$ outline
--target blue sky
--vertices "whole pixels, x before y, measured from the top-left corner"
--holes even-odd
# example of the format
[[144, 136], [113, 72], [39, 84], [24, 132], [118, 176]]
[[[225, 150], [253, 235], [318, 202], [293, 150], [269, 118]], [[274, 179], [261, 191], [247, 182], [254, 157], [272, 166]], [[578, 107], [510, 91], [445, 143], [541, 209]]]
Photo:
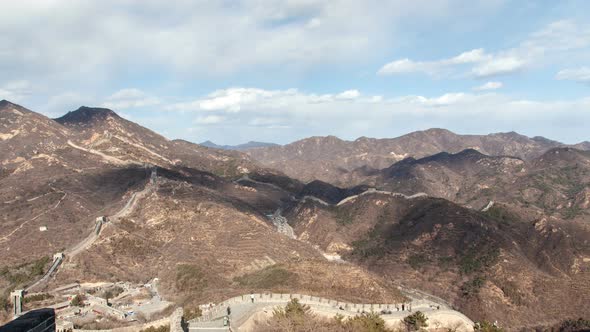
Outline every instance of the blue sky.
[[82, 105], [107, 107], [170, 138], [183, 138], [197, 143], [208, 139], [221, 144], [235, 144], [251, 140], [286, 143], [309, 136], [335, 135], [348, 140], [360, 137], [394, 137], [416, 130], [438, 127], [461, 133], [484, 134], [494, 132], [516, 131], [531, 136], [539, 135], [571, 143], [590, 139], [590, 1], [518, 1], [496, 0], [478, 1], [422, 0], [409, 1], [293, 0], [175, 1], [137, 0], [73, 1], [61, 0], [24, 0], [4, 2], [0, 17], [0, 97], [55, 118]]

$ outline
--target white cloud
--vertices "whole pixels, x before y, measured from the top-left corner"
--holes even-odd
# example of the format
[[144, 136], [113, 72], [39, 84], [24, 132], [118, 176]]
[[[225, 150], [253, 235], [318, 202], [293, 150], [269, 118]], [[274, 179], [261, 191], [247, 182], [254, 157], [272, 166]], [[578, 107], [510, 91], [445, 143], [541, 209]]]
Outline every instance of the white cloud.
[[492, 59], [492, 56], [485, 53], [484, 49], [476, 49], [464, 52], [456, 56], [450, 58], [433, 61], [414, 61], [407, 58], [399, 60], [396, 60], [384, 65], [378, 72], [378, 74], [385, 75], [389, 75], [406, 73], [419, 72], [425, 73], [430, 75], [434, 75], [458, 65], [480, 63]]
[[448, 93], [438, 97], [434, 98], [426, 99], [421, 103], [425, 104], [423, 105], [440, 107], [441, 106], [450, 106], [462, 103], [469, 102], [477, 97], [463, 93]]
[[118, 91], [109, 96], [106, 100], [102, 105], [103, 107], [115, 109], [124, 109], [144, 107], [157, 105], [161, 103], [160, 99], [149, 95], [142, 91], [138, 89], [132, 88], [126, 88]]
[[312, 104], [317, 104], [352, 101], [359, 98], [361, 94], [358, 90], [354, 89], [348, 90], [335, 94], [303, 94], [296, 89], [276, 90], [268, 90], [256, 88], [245, 88], [237, 87], [214, 91], [203, 98], [192, 101], [170, 104], [165, 109], [169, 111], [221, 111], [233, 113], [255, 109], [276, 110], [287, 108], [293, 105]]
[[14, 81], [10, 81], [0, 85], [0, 99], [4, 99], [15, 102], [18, 102], [22, 100], [27, 96], [31, 94], [32, 87], [30, 82], [26, 80], [16, 80]]
[[368, 102], [373, 103], [379, 103], [383, 101], [383, 96], [377, 95], [378, 96], [373, 96], [368, 99]]
[[[401, 105], [406, 109], [410, 106], [422, 109], [449, 107], [471, 103], [478, 100], [489, 98], [494, 95], [479, 95], [460, 92], [444, 94], [436, 97], [412, 96], [404, 96], [386, 99], [382, 96], [374, 96], [363, 98], [358, 90], [347, 90], [341, 93], [325, 94], [304, 93], [296, 89], [276, 90], [268, 90], [256, 88], [230, 88], [214, 91], [203, 98], [183, 103], [171, 103], [166, 110], [184, 112], [221, 111], [231, 113], [233, 119], [248, 117], [247, 124], [255, 126], [267, 126], [288, 123], [284, 117], [288, 117], [292, 120], [329, 116], [344, 116], [348, 110], [357, 116], [371, 116], [369, 109], [378, 109], [382, 110], [393, 105]], [[197, 118], [200, 123], [219, 120], [220, 116], [215, 115]], [[488, 86], [497, 86], [500, 82], [489, 82]]]
[[[233, 143], [243, 140], [259, 140], [285, 143], [295, 139], [317, 135], [333, 134], [346, 139], [352, 139], [360, 136], [391, 137], [415, 130], [440, 127], [464, 133], [484, 133], [513, 130], [534, 136], [540, 135], [572, 142], [578, 138], [587, 139], [587, 134], [583, 124], [590, 122], [590, 114], [586, 111], [590, 106], [590, 99], [586, 98], [563, 101], [542, 101], [521, 99], [495, 92], [491, 93], [483, 92], [473, 93], [457, 91], [436, 95], [406, 95], [389, 97], [356, 95], [353, 99], [338, 98], [343, 92], [325, 94], [309, 93], [294, 89], [270, 90], [255, 88], [229, 88], [217, 91], [187, 103], [197, 108], [183, 110], [199, 113], [205, 120], [206, 116], [201, 114], [204, 110], [199, 107], [200, 101], [239, 95], [238, 101], [224, 104], [216, 112], [232, 112], [225, 116], [224, 133], [214, 129], [203, 129], [195, 140], [211, 139], [215, 141], [228, 141], [227, 132], [236, 132], [238, 136], [232, 136]], [[487, 88], [498, 87], [500, 83], [492, 81], [482, 85]], [[555, 136], [556, 125], [563, 130], [559, 137]]]
[[472, 73], [477, 77], [488, 77], [505, 74], [513, 73], [517, 71], [521, 70], [526, 66], [526, 61], [522, 59], [512, 56], [507, 57], [502, 57], [489, 60], [484, 62], [477, 66], [472, 69]]
[[474, 49], [450, 58], [433, 61], [418, 62], [406, 58], [390, 62], [379, 69], [378, 74], [383, 75], [390, 75], [406, 73], [421, 72], [433, 76], [454, 70], [457, 66], [466, 65], [474, 65], [472, 71], [472, 75], [476, 77], [487, 77], [514, 72], [521, 69], [526, 65], [526, 61], [515, 56], [508, 56], [488, 54], [482, 49]]
[[306, 25], [307, 28], [310, 29], [318, 28], [321, 24], [321, 20], [317, 18], [312, 18], [311, 21], [310, 19]]
[[354, 99], [359, 97], [360, 96], [360, 92], [357, 90], [347, 90], [337, 95], [336, 98], [341, 99]]
[[93, 97], [81, 94], [81, 93], [71, 91], [67, 91], [51, 97], [48, 101], [45, 107], [41, 110], [45, 114], [51, 117], [57, 117], [61, 116], [70, 111], [76, 110], [78, 108], [83, 105], [90, 106], [95, 105], [95, 100]]
[[555, 79], [562, 80], [569, 80], [578, 82], [583, 83], [590, 83], [590, 67], [581, 67], [577, 68], [565, 69], [558, 72]]
[[253, 104], [262, 99], [271, 97], [278, 93], [275, 91], [268, 91], [260, 89], [246, 88], [231, 88], [226, 90], [218, 90], [208, 95], [208, 97], [198, 102], [199, 108], [203, 110], [220, 110], [232, 112], [238, 112], [243, 105]]
[[381, 67], [377, 73], [381, 75], [392, 75], [408, 73], [423, 73], [434, 76], [461, 71], [463, 66], [472, 66], [469, 75], [478, 78], [482, 78], [509, 74], [521, 71], [529, 67], [561, 62], [564, 56], [573, 59], [578, 54], [583, 57], [585, 53], [580, 51], [590, 48], [590, 26], [567, 20], [553, 22], [531, 35], [516, 47], [492, 53], [487, 53], [481, 48], [465, 52], [453, 57], [431, 61], [417, 61], [406, 58], [390, 62]]
[[118, 91], [112, 94], [108, 99], [111, 100], [137, 99], [143, 98], [147, 95], [144, 92], [138, 89], [132, 88], [127, 88]]
[[475, 49], [470, 51], [464, 52], [446, 61], [449, 64], [459, 64], [476, 63], [488, 60], [492, 57], [486, 54], [484, 49], [479, 49]]
[[386, 64], [378, 70], [378, 74], [385, 75], [392, 74], [396, 74], [418, 72], [429, 72], [428, 67], [429, 67], [426, 63], [422, 62], [416, 62], [406, 58], [400, 60], [396, 60]]
[[478, 91], [483, 91], [500, 89], [503, 85], [503, 84], [504, 83], [500, 82], [491, 81], [477, 87], [473, 88], [473, 90]]
[[209, 115], [205, 116], [201, 116], [196, 118], [194, 122], [194, 123], [199, 124], [206, 124], [204, 125], [211, 124], [217, 124], [223, 122], [225, 119], [225, 117], [216, 115]]
[[[24, 76], [33, 81], [41, 82], [43, 78], [91, 86], [92, 82], [109, 81], [130, 74], [152, 70], [177, 75], [223, 76], [257, 69], [280, 69], [284, 71], [306, 71], [326, 65], [359, 63], [370, 59], [391, 47], [392, 34], [408, 20], [415, 22], [450, 19], [462, 10], [472, 14], [489, 12], [502, 6], [501, 1], [465, 3], [458, 0], [418, 0], [410, 2], [399, 0], [384, 1], [378, 0], [359, 1], [347, 0], [291, 0], [175, 1], [174, 6], [165, 1], [126, 1], [122, 6], [119, 0], [87, 1], [52, 0], [48, 1], [21, 0], [3, 2], [0, 14], [0, 32], [3, 37], [0, 47], [0, 70], [6, 80]], [[33, 24], [43, 29], [30, 29]]]
[[289, 128], [291, 127], [282, 123], [282, 119], [278, 118], [258, 117], [256, 117], [248, 122], [248, 125], [256, 127], [263, 127], [269, 129]]

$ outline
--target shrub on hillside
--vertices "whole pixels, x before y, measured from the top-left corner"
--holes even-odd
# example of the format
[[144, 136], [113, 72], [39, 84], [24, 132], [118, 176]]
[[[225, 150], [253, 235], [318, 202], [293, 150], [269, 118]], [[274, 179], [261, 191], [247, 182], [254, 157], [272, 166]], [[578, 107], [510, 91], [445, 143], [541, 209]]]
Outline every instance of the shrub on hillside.
[[17, 288], [22, 285], [27, 284], [36, 279], [45, 272], [45, 268], [50, 261], [50, 258], [47, 256], [42, 257], [42, 258], [26, 263], [11, 267], [5, 266], [0, 269], [0, 278], [5, 279], [13, 288]]
[[271, 265], [261, 270], [246, 274], [242, 276], [236, 277], [233, 279], [241, 286], [259, 289], [270, 289], [282, 285], [293, 284], [297, 276], [292, 272], [279, 265]]
[[474, 297], [478, 295], [480, 290], [483, 286], [485, 282], [485, 278], [481, 276], [478, 276], [473, 279], [466, 282], [461, 286], [461, 295], [467, 298], [471, 298]]
[[329, 332], [348, 332], [352, 331], [359, 332], [392, 332], [385, 327], [385, 321], [379, 315], [374, 313], [357, 315], [356, 317], [344, 318], [341, 314], [332, 319], [326, 319], [315, 316], [307, 305], [301, 304], [297, 299], [293, 299], [284, 307], [278, 307], [273, 311], [273, 315], [267, 322], [257, 322], [255, 330], [259, 332], [279, 332], [283, 331], [296, 332], [318, 331]]
[[168, 325], [161, 325], [163, 326], [155, 327], [149, 327], [145, 329], [140, 330], [139, 332], [169, 332], [170, 330], [170, 326]]
[[462, 274], [470, 274], [475, 272], [479, 272], [483, 271], [487, 268], [495, 264], [499, 257], [500, 253], [499, 249], [495, 247], [488, 247], [485, 245], [477, 245], [469, 250], [461, 259], [459, 263], [459, 267]]
[[79, 294], [75, 296], [74, 297], [70, 302], [71, 306], [76, 306], [80, 307], [84, 306], [84, 302], [85, 298], [82, 294]]
[[348, 225], [353, 223], [354, 222], [354, 218], [350, 209], [342, 208], [338, 208], [336, 209], [335, 220], [341, 225]]
[[184, 308], [184, 310], [183, 317], [185, 321], [188, 321], [202, 316], [202, 310], [198, 307], [193, 307], [191, 308]]
[[497, 205], [494, 205], [486, 211], [482, 213], [502, 224], [509, 224], [521, 221], [521, 218], [517, 214], [513, 213], [502, 207]]
[[378, 314], [374, 313], [363, 313], [363, 314], [355, 316], [346, 320], [344, 323], [344, 327], [345, 327], [350, 331], [379, 332], [383, 332], [390, 331], [385, 327], [385, 322]]
[[590, 320], [582, 319], [584, 318], [580, 318], [576, 320], [574, 319], [569, 319], [562, 322], [559, 326], [557, 330], [557, 331], [562, 332], [569, 332], [586, 331], [590, 331]]
[[410, 266], [414, 269], [416, 270], [420, 269], [423, 265], [429, 262], [430, 262], [430, 260], [428, 256], [424, 254], [415, 254], [409, 256], [407, 261]]
[[403, 322], [406, 327], [409, 331], [417, 331], [423, 328], [429, 327], [427, 322], [428, 318], [420, 311], [416, 311], [416, 312], [410, 315], [406, 316], [403, 320]]
[[201, 291], [207, 286], [207, 281], [203, 272], [198, 266], [190, 264], [182, 264], [177, 266], [177, 270], [175, 282], [175, 286], [178, 291], [190, 292]]
[[28, 296], [25, 296], [23, 299], [23, 303], [25, 304], [29, 303], [42, 301], [44, 300], [53, 298], [54, 296], [50, 294], [46, 293], [39, 293], [41, 294], [36, 294]]
[[310, 310], [309, 306], [300, 303], [298, 299], [294, 298], [283, 308], [279, 307], [274, 309], [273, 316], [279, 320], [289, 321], [292, 325], [296, 326], [300, 326], [304, 324], [307, 318], [311, 316]]
[[474, 326], [474, 331], [479, 332], [503, 332], [504, 330], [494, 324], [487, 321], [483, 321], [481, 322], [476, 322]]

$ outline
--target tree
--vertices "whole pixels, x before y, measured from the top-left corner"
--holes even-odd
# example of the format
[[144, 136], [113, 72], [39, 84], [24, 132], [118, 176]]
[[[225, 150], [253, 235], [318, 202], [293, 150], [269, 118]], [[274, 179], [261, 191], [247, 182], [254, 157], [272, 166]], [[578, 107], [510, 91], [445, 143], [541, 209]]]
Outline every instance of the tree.
[[558, 331], [563, 332], [583, 331], [590, 330], [590, 320], [582, 319], [584, 318], [580, 318], [577, 320], [571, 319], [563, 321], [559, 327]]
[[474, 331], [481, 332], [503, 332], [504, 330], [496, 325], [495, 323], [491, 323], [487, 321], [483, 321], [481, 322], [476, 322], [474, 326]]
[[297, 298], [293, 298], [286, 306], [285, 309], [285, 313], [289, 316], [303, 316], [309, 313], [310, 309], [309, 306], [301, 304]]
[[346, 324], [352, 331], [375, 332], [384, 332], [391, 331], [386, 328], [384, 320], [376, 313], [364, 313], [351, 318], [347, 320]]
[[84, 301], [85, 299], [83, 295], [79, 294], [80, 295], [77, 295], [72, 299], [70, 303], [72, 306], [76, 306], [80, 307], [84, 306]]
[[309, 306], [300, 303], [297, 298], [293, 298], [284, 308], [276, 308], [273, 313], [273, 316], [278, 319], [282, 319], [292, 322], [290, 323], [296, 326], [301, 325], [306, 321], [306, 317], [310, 315], [310, 310]]
[[421, 328], [425, 328], [429, 326], [427, 322], [428, 318], [420, 311], [416, 311], [416, 312], [410, 315], [406, 316], [403, 320], [403, 322], [406, 327], [409, 331], [417, 331], [421, 329]]
[[184, 308], [183, 314], [183, 318], [188, 321], [202, 316], [202, 310], [198, 307], [193, 307], [189, 308]]

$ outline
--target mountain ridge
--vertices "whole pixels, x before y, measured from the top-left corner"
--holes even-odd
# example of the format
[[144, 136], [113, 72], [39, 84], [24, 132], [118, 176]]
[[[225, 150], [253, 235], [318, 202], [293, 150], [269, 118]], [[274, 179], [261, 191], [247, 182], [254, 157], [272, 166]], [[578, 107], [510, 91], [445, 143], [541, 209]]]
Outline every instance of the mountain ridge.
[[293, 178], [306, 182], [319, 180], [341, 186], [353, 186], [361, 183], [362, 179], [355, 178], [350, 172], [362, 167], [373, 169], [382, 169], [408, 157], [421, 158], [441, 152], [455, 153], [468, 149], [473, 149], [490, 156], [513, 156], [526, 160], [532, 160], [553, 147], [572, 146], [583, 148], [590, 148], [590, 144], [581, 143], [570, 145], [539, 137], [530, 138], [515, 132], [495, 133], [484, 135], [460, 135], [442, 128], [433, 128], [428, 130], [412, 132], [395, 138], [376, 138], [360, 137], [353, 141], [342, 140], [334, 136], [313, 136], [284, 145], [246, 150], [244, 152], [263, 165], [274, 168]]
[[227, 150], [234, 150], [241, 151], [249, 149], [253, 149], [258, 148], [274, 146], [279, 146], [279, 144], [265, 142], [251, 141], [244, 143], [236, 145], [219, 145], [209, 140], [197, 144], [207, 147], [220, 149]]

